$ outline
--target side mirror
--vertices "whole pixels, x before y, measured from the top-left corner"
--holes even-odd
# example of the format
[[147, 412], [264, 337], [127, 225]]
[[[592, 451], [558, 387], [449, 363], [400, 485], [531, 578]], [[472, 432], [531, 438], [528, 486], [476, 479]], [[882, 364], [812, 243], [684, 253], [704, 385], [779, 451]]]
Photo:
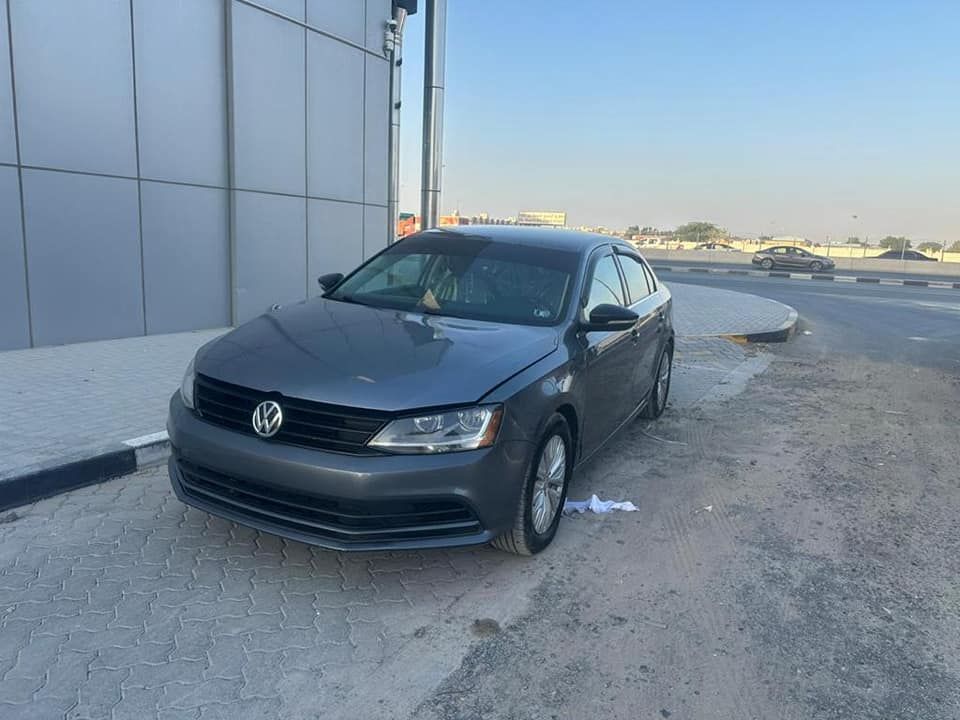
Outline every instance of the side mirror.
[[588, 321], [582, 325], [586, 331], [607, 331], [624, 330], [632, 328], [639, 318], [638, 314], [628, 308], [619, 305], [609, 304], [600, 304], [591, 311]]
[[330, 273], [318, 277], [318, 283], [324, 293], [331, 291], [331, 290], [343, 280], [344, 276], [342, 273]]

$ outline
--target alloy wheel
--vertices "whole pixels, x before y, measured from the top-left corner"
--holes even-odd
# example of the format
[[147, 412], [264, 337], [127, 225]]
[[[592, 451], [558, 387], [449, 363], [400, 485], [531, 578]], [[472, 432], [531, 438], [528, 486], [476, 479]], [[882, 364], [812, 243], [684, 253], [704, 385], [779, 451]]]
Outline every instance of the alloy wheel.
[[669, 352], [664, 352], [661, 357], [660, 366], [658, 371], [656, 400], [657, 404], [657, 410], [661, 412], [665, 405], [669, 390], [671, 375], [672, 364], [670, 360]]
[[552, 435], [544, 445], [539, 462], [531, 496], [531, 515], [533, 527], [536, 533], [543, 534], [549, 529], [559, 511], [567, 474], [566, 446], [563, 439], [558, 435]]

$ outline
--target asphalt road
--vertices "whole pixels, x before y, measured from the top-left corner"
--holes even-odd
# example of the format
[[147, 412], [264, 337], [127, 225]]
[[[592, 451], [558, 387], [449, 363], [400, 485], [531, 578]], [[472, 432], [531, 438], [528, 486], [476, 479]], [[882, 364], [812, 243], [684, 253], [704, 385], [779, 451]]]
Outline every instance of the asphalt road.
[[[881, 271], [850, 269], [844, 266], [845, 259], [838, 259], [838, 268], [834, 271], [836, 275], [871, 277], [890, 279], [909, 279], [943, 281], [955, 282], [960, 281], [960, 266], [956, 266], [956, 271], [950, 275], [936, 275], [902, 271], [897, 261], [890, 262], [890, 271]], [[667, 259], [649, 259], [650, 263], [655, 266], [693, 267], [702, 268], [725, 269], [760, 270], [759, 266], [752, 265], [748, 258], [744, 261], [731, 258], [724, 258], [722, 254], [716, 262], [685, 260], [682, 253], [678, 253]], [[778, 270], [802, 273], [810, 271], [801, 268], [776, 268]]]
[[900, 286], [823, 283], [801, 280], [688, 273], [659, 272], [663, 281], [714, 287], [754, 294], [788, 304], [800, 312], [801, 328], [811, 334], [803, 337], [806, 342], [816, 342], [821, 352], [840, 355], [861, 355], [874, 360], [960, 372], [960, 291]]

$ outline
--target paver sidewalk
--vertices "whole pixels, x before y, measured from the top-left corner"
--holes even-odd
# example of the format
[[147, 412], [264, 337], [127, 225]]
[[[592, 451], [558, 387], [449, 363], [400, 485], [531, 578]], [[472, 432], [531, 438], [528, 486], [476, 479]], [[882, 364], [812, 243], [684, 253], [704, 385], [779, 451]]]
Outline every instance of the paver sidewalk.
[[723, 336], [733, 335], [750, 336], [776, 332], [796, 323], [797, 314], [794, 309], [782, 303], [755, 295], [720, 289], [667, 282], [674, 297], [674, 321], [677, 334], [686, 337]]
[[163, 430], [168, 400], [179, 384], [189, 359], [201, 345], [226, 331], [222, 329], [122, 339], [6, 352], [0, 353], [0, 457], [0, 480], [14, 475], [37, 470], [50, 465], [89, 456], [124, 441]]
[[[199, 347], [228, 329], [222, 329], [105, 341], [0, 353], [0, 470], [0, 483], [51, 470], [81, 459], [94, 458], [122, 445], [126, 441], [164, 431], [169, 396], [178, 388], [186, 364]], [[703, 287], [669, 283], [674, 299], [675, 324], [679, 335], [688, 337], [761, 333], [779, 328], [797, 314], [789, 307], [757, 296]]]

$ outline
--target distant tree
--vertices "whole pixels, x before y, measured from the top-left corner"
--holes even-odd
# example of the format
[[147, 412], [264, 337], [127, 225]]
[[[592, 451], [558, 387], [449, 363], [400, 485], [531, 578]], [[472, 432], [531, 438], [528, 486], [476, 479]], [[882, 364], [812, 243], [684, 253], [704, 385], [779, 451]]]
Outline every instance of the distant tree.
[[947, 248], [947, 252], [960, 253], [960, 241], [955, 241], [951, 246]]
[[640, 234], [639, 226], [635, 225], [632, 225], [627, 227], [624, 234], [627, 236], [632, 236]]
[[768, 242], [773, 240], [772, 236], [768, 235], [760, 235], [758, 238], [759, 241], [764, 242]]
[[905, 249], [909, 249], [911, 246], [910, 240], [905, 237], [899, 236], [887, 236], [879, 241], [880, 247], [898, 251]]
[[939, 252], [943, 249], [943, 245], [939, 243], [927, 241], [928, 242], [923, 242], [918, 245], [918, 249], [921, 251], [926, 251]]
[[846, 244], [855, 245], [866, 245], [859, 237], [849, 237]]
[[726, 231], [714, 224], [705, 222], [690, 222], [677, 228], [674, 232], [674, 238], [679, 241], [696, 242], [702, 243], [722, 238], [727, 235]]

